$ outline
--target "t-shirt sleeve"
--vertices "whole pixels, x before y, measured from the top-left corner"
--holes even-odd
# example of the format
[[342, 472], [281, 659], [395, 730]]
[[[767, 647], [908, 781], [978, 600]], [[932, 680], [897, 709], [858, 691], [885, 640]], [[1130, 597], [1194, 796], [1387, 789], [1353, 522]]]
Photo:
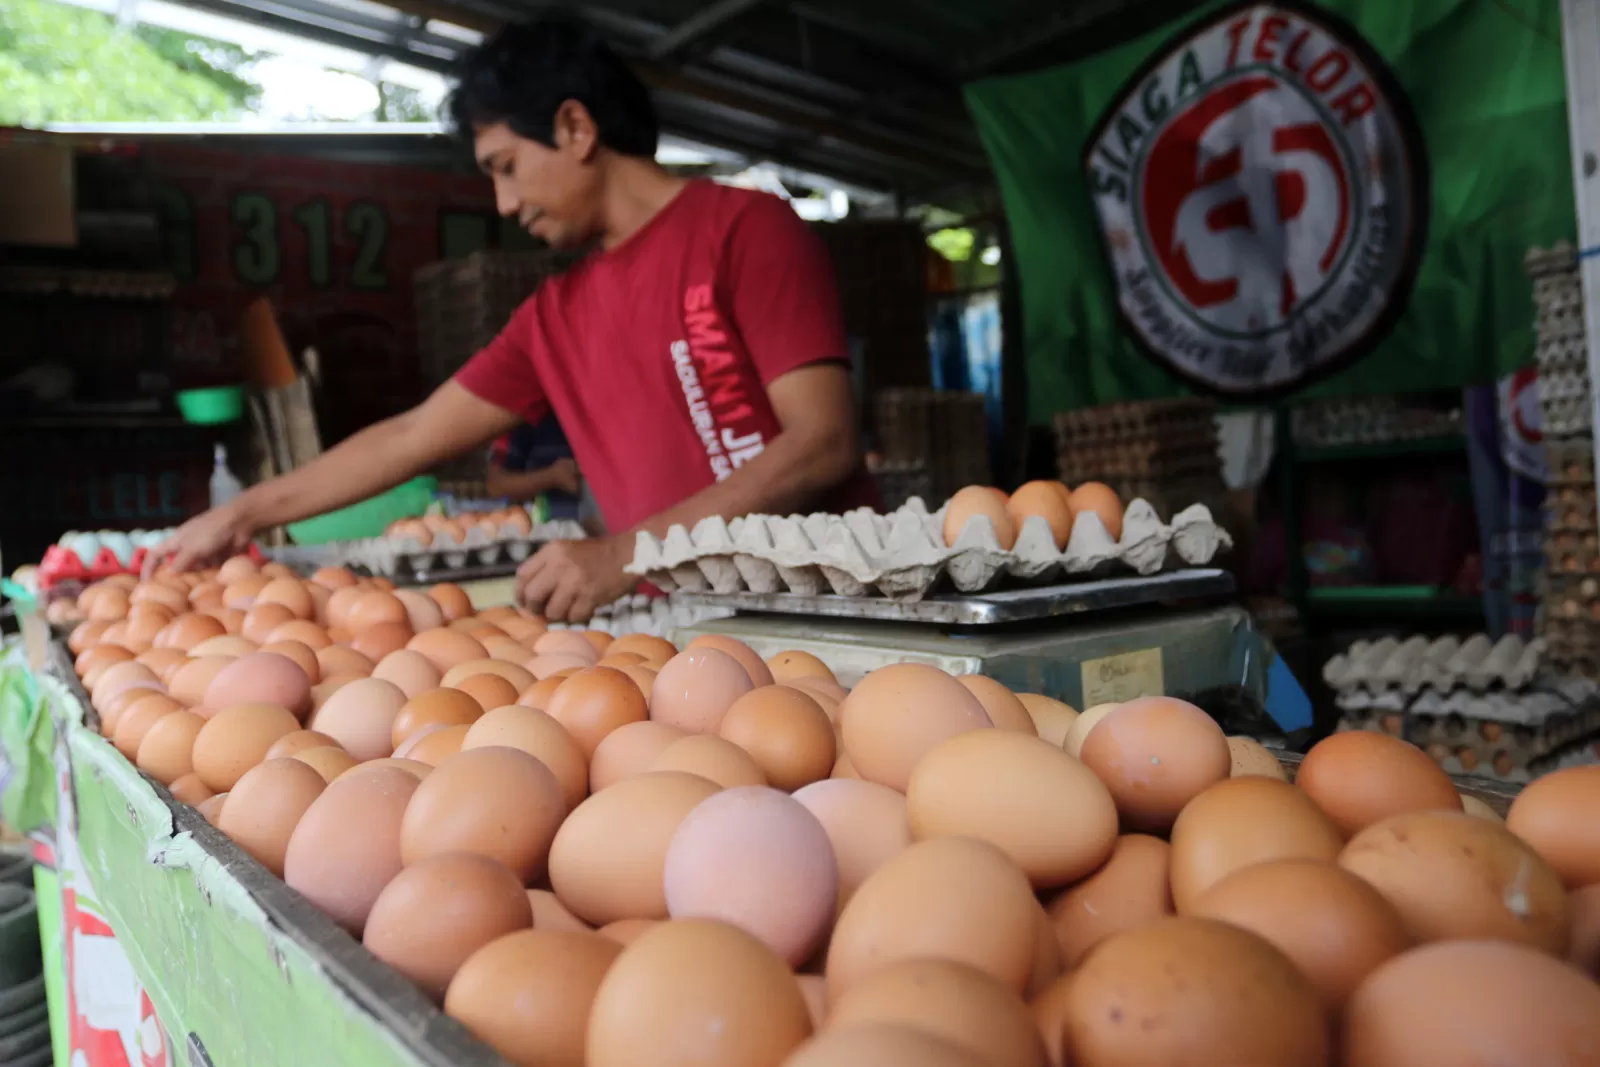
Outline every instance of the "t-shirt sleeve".
[[735, 221], [730, 234], [727, 282], [735, 324], [764, 384], [807, 364], [850, 360], [833, 267], [826, 247], [789, 205], [774, 195], [755, 196]]
[[527, 422], [537, 422], [548, 413], [549, 407], [546, 395], [538, 379], [532, 346], [542, 343], [537, 320], [538, 313], [537, 296], [523, 303], [498, 335], [455, 374], [454, 380], [479, 399], [523, 416]]

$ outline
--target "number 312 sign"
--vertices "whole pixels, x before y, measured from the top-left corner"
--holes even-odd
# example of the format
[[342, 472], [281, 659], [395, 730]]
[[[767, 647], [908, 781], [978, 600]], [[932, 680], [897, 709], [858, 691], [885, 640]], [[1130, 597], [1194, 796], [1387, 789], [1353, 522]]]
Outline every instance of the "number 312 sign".
[[[314, 289], [345, 287], [361, 290], [384, 290], [390, 285], [386, 262], [391, 224], [386, 209], [369, 200], [355, 200], [339, 211], [328, 198], [312, 198], [288, 209], [288, 223], [298, 232], [305, 259], [303, 275]], [[285, 255], [285, 228], [279, 201], [263, 193], [243, 192], [234, 195], [229, 212], [237, 235], [231, 250], [231, 264], [236, 280], [243, 285], [262, 288], [283, 282]], [[348, 257], [340, 277], [335, 276], [335, 243], [341, 240], [352, 245], [354, 255]]]

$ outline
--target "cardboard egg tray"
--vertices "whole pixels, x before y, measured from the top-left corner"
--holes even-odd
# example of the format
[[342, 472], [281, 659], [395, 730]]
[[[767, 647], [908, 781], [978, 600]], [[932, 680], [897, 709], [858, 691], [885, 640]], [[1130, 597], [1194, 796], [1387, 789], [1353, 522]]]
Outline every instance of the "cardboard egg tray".
[[1452, 635], [1431, 640], [1417, 635], [1403, 641], [1390, 637], [1373, 642], [1355, 641], [1347, 651], [1329, 658], [1322, 670], [1323, 681], [1339, 692], [1360, 688], [1372, 693], [1392, 689], [1411, 696], [1426, 688], [1447, 693], [1461, 688], [1478, 694], [1495, 687], [1514, 691], [1526, 688], [1540, 672], [1547, 649], [1543, 639], [1527, 641], [1513, 633], [1495, 641], [1480, 633], [1463, 640]]
[[1133, 438], [1160, 438], [1183, 433], [1197, 427], [1214, 428], [1215, 404], [1204, 398], [1179, 398], [1175, 399], [1123, 402], [1058, 413], [1053, 420], [1058, 441], [1079, 443], [1112, 442]]
[[963, 527], [953, 546], [947, 547], [942, 534], [944, 512], [929, 513], [919, 497], [887, 516], [863, 508], [843, 515], [776, 516], [754, 515], [728, 522], [716, 517], [703, 520], [691, 531], [675, 525], [663, 540], [641, 531], [629, 571], [668, 592], [680, 589], [690, 593], [787, 592], [812, 596], [828, 592], [847, 597], [877, 597], [918, 602], [946, 580], [960, 593], [986, 592], [1006, 580], [1041, 585], [1129, 572], [1150, 576], [1170, 567], [1206, 565], [1233, 542], [1203, 505], [1190, 506], [1165, 524], [1146, 500], [1134, 500], [1126, 509], [1120, 540], [1113, 540], [1097, 515], [1086, 511], [1077, 516], [1065, 551], [1057, 551], [1047, 522], [1036, 516], [1025, 521], [1012, 549], [1001, 549], [989, 518], [975, 515]]
[[534, 525], [527, 533], [509, 523], [493, 534], [476, 525], [459, 541], [447, 533], [435, 533], [432, 545], [424, 545], [415, 538], [388, 536], [310, 546], [290, 546], [268, 550], [271, 557], [294, 567], [340, 566], [362, 568], [375, 575], [392, 576], [406, 572], [457, 570], [467, 567], [513, 566], [528, 558], [537, 548], [553, 540], [581, 540], [587, 536], [580, 524], [571, 520], [558, 520]]

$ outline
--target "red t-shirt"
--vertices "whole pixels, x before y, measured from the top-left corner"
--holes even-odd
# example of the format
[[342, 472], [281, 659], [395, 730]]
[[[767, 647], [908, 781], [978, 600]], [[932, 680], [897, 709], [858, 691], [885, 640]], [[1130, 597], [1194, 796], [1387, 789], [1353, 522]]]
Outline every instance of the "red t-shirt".
[[[849, 360], [836, 289], [826, 250], [786, 203], [771, 195], [698, 180], [691, 182], [646, 225], [617, 248], [591, 255], [567, 274], [549, 279], [520, 307], [502, 333], [455, 376], [474, 395], [535, 423], [554, 410], [610, 531], [622, 532], [722, 479], [763, 450], [781, 429], [765, 392], [768, 382], [809, 363]], [[828, 511], [879, 503], [864, 467], [820, 504]]]

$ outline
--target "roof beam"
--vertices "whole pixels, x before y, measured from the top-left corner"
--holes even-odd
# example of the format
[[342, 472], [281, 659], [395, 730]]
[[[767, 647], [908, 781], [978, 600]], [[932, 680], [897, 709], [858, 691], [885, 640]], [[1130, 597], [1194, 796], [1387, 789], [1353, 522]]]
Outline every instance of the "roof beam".
[[653, 60], [664, 60], [680, 53], [698, 41], [765, 2], [767, 0], [716, 0], [664, 32], [650, 44], [649, 53]]
[[962, 81], [981, 76], [1026, 53], [1054, 42], [1110, 15], [1120, 13], [1126, 14], [1131, 6], [1126, 0], [1079, 0], [1079, 2], [1048, 15], [1041, 24], [1035, 24], [1026, 29], [1001, 35], [993, 45], [977, 52], [958, 67]]

